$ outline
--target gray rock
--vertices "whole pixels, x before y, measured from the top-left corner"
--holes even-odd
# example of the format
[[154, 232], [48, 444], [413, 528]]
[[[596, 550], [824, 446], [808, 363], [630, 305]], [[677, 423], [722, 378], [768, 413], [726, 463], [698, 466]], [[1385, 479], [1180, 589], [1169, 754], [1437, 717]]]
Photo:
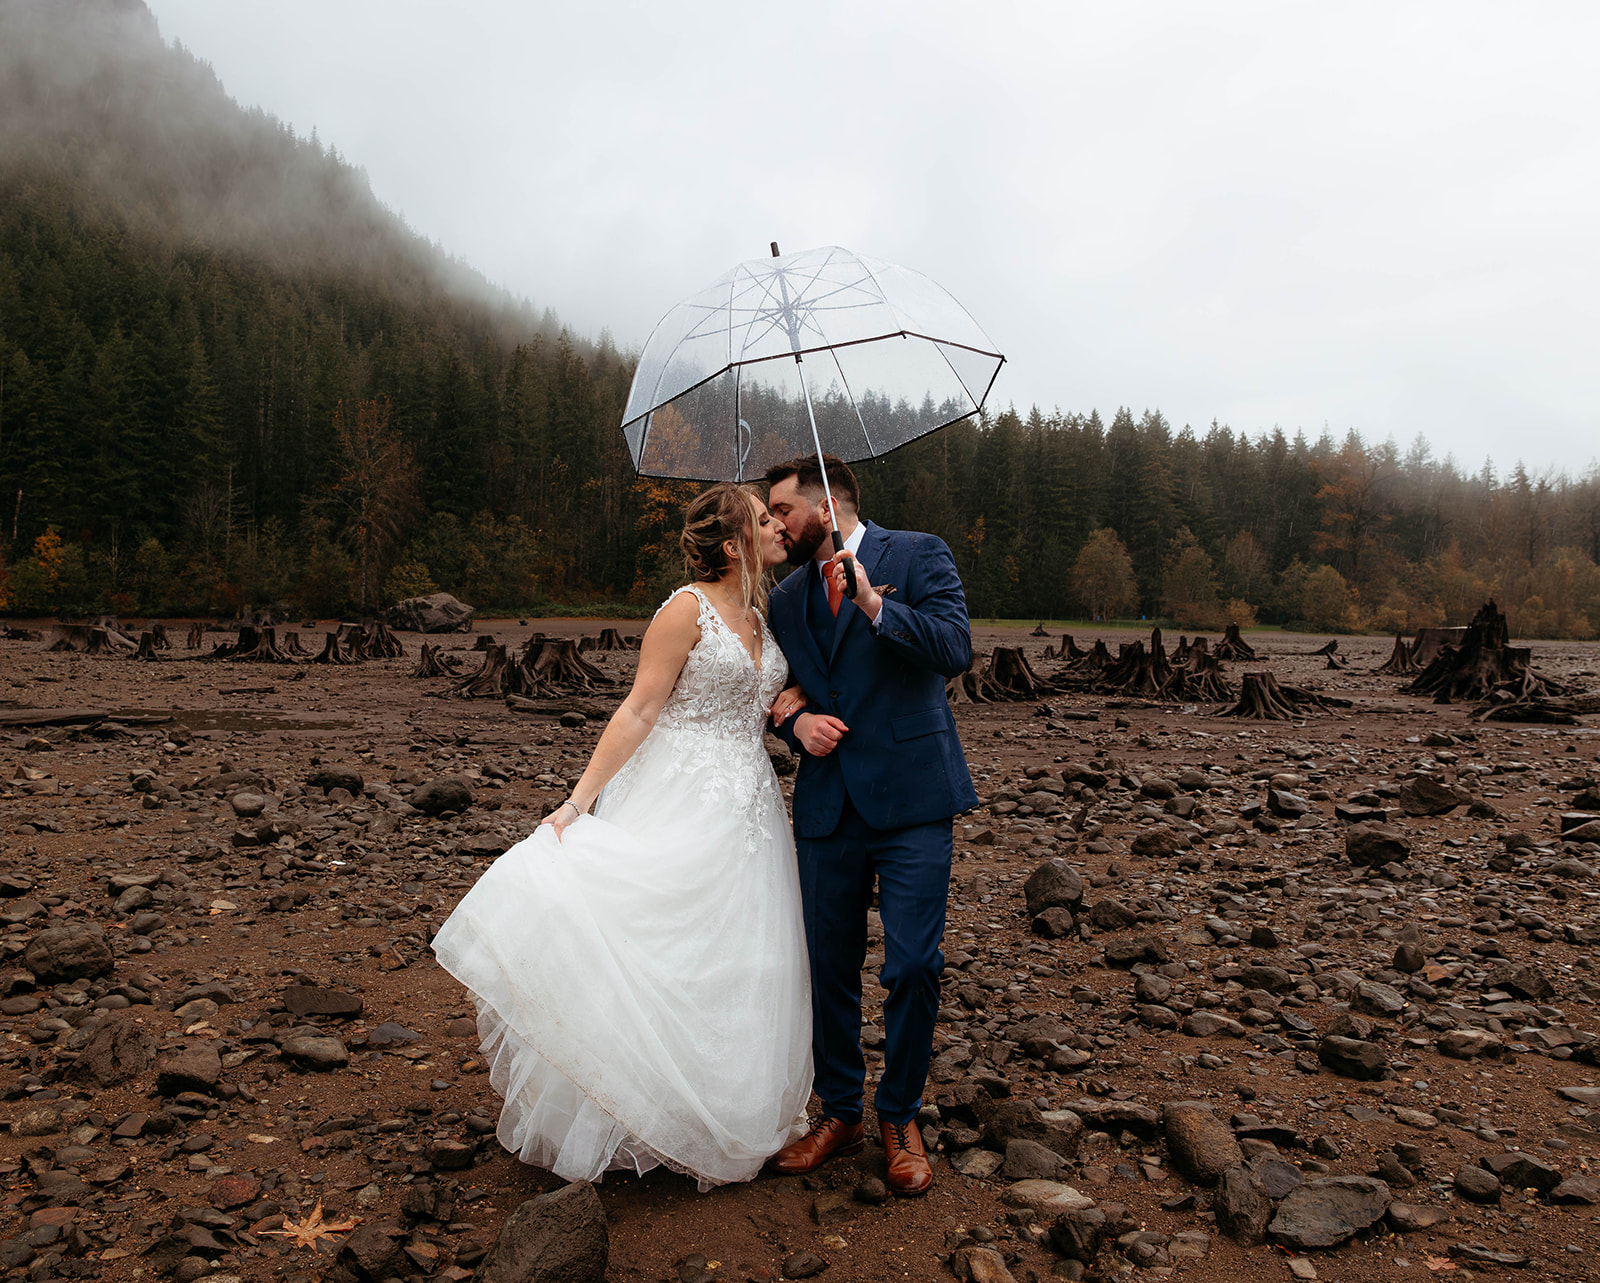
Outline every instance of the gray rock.
[[1025, 1053], [1031, 1056], [1046, 1057], [1073, 1036], [1074, 1029], [1052, 1016], [1040, 1016], [1012, 1029], [1008, 1036], [1019, 1044]]
[[1538, 967], [1530, 963], [1505, 963], [1492, 968], [1486, 977], [1485, 987], [1505, 989], [1535, 1002], [1543, 1002], [1554, 996], [1556, 991], [1552, 983]]
[[1301, 1171], [1292, 1163], [1268, 1152], [1250, 1160], [1247, 1164], [1248, 1169], [1258, 1178], [1270, 1199], [1279, 1200], [1286, 1196], [1288, 1192], [1304, 1182], [1305, 1178]]
[[1534, 1189], [1541, 1193], [1546, 1193], [1561, 1185], [1563, 1177], [1560, 1171], [1532, 1155], [1520, 1151], [1484, 1156], [1480, 1161], [1481, 1166], [1495, 1175], [1503, 1185], [1518, 1189]]
[[40, 932], [27, 946], [23, 954], [23, 963], [41, 983], [52, 984], [110, 974], [114, 967], [113, 955], [98, 924], [74, 923]]
[[420, 785], [407, 800], [416, 809], [430, 815], [436, 816], [449, 812], [463, 812], [473, 804], [473, 795], [464, 778], [453, 776], [447, 776]]
[[1174, 1166], [1192, 1181], [1203, 1186], [1214, 1186], [1225, 1171], [1243, 1161], [1243, 1154], [1230, 1128], [1207, 1107], [1189, 1102], [1173, 1102], [1165, 1106], [1162, 1115], [1168, 1149]]
[[1457, 1171], [1453, 1181], [1455, 1192], [1470, 1202], [1487, 1205], [1499, 1204], [1502, 1193], [1501, 1181], [1491, 1172], [1482, 1167], [1469, 1166]]
[[297, 1017], [312, 1014], [328, 1015], [338, 1017], [351, 1017], [361, 1014], [364, 1008], [364, 1000], [358, 995], [307, 985], [292, 985], [285, 989], [283, 997], [286, 1008]]
[[1170, 956], [1163, 942], [1155, 936], [1139, 936], [1112, 942], [1105, 948], [1104, 959], [1108, 966], [1116, 968], [1129, 968], [1142, 962], [1160, 964], [1170, 961]]
[[1579, 1175], [1570, 1177], [1550, 1191], [1549, 1198], [1552, 1203], [1556, 1204], [1592, 1206], [1600, 1202], [1600, 1180], [1587, 1176]]
[[1050, 1231], [1051, 1242], [1056, 1251], [1070, 1260], [1090, 1264], [1097, 1258], [1102, 1244], [1110, 1232], [1111, 1226], [1104, 1212], [1097, 1208], [1086, 1208], [1067, 1212], [1058, 1217]]
[[1245, 1037], [1247, 1029], [1239, 1022], [1218, 1012], [1207, 1010], [1198, 1010], [1185, 1017], [1180, 1030], [1189, 1037], [1211, 1037], [1219, 1034], [1237, 1038]]
[[1353, 824], [1346, 832], [1346, 856], [1351, 865], [1379, 867], [1392, 862], [1402, 862], [1409, 858], [1412, 851], [1411, 843], [1399, 829], [1378, 823]]
[[1344, 1037], [1330, 1036], [1321, 1040], [1318, 1047], [1318, 1057], [1321, 1063], [1337, 1074], [1355, 1079], [1372, 1080], [1381, 1079], [1388, 1070], [1388, 1062], [1382, 1049], [1373, 1043]]
[[415, 1042], [421, 1039], [420, 1034], [394, 1022], [384, 1022], [368, 1033], [367, 1046], [376, 1048]]
[[329, 1036], [302, 1035], [286, 1039], [280, 1049], [282, 1057], [299, 1068], [316, 1072], [332, 1071], [348, 1064], [349, 1054], [343, 1042], [337, 1038]]
[[412, 1268], [400, 1245], [393, 1240], [376, 1224], [361, 1225], [341, 1242], [336, 1258], [336, 1266], [342, 1266], [357, 1280], [374, 1282], [410, 1273]]
[[320, 789], [326, 794], [337, 788], [342, 788], [353, 797], [360, 796], [364, 788], [364, 778], [361, 773], [353, 768], [345, 766], [325, 766], [311, 773], [306, 780], [308, 787]]
[[156, 1039], [132, 1019], [107, 1016], [102, 1020], [79, 1053], [68, 1074], [74, 1081], [89, 1082], [104, 1088], [115, 1086], [147, 1073], [156, 1060], [157, 1046]]
[[1483, 1055], [1499, 1047], [1497, 1037], [1486, 1030], [1472, 1029], [1459, 1029], [1446, 1031], [1438, 1038], [1436, 1046], [1441, 1055], [1464, 1060]]
[[951, 1257], [950, 1267], [955, 1277], [963, 1283], [1016, 1283], [1015, 1276], [1007, 1269], [1004, 1256], [993, 1248], [970, 1244], [959, 1248]]
[[1390, 1189], [1381, 1179], [1357, 1176], [1335, 1176], [1311, 1180], [1289, 1192], [1279, 1205], [1267, 1231], [1272, 1239], [1287, 1246], [1300, 1249], [1328, 1247], [1344, 1241], [1381, 1220], [1392, 1200]]
[[1063, 908], [1075, 913], [1082, 903], [1084, 891], [1083, 879], [1064, 858], [1053, 858], [1039, 865], [1028, 878], [1023, 889], [1029, 915], [1037, 916], [1052, 908]]
[[61, 1112], [53, 1106], [46, 1104], [25, 1109], [12, 1119], [12, 1134], [21, 1137], [39, 1137], [51, 1135], [63, 1131], [65, 1126]]
[[218, 1052], [207, 1044], [164, 1054], [157, 1061], [156, 1089], [161, 1095], [174, 1095], [189, 1090], [207, 1093], [220, 1081], [222, 1069]]
[[1268, 965], [1253, 965], [1243, 968], [1237, 978], [1240, 984], [1247, 989], [1262, 989], [1273, 995], [1280, 995], [1290, 993], [1297, 987], [1298, 978], [1282, 968]]
[[1403, 783], [1399, 790], [1399, 804], [1406, 814], [1412, 816], [1427, 816], [1447, 814], [1467, 801], [1456, 789], [1426, 776], [1418, 776]]
[[1034, 918], [1031, 925], [1032, 933], [1048, 939], [1067, 937], [1076, 931], [1076, 922], [1071, 912], [1066, 908], [1058, 906], [1049, 908]]
[[1368, 1014], [1385, 1017], [1392, 1017], [1404, 1012], [1410, 1004], [1399, 992], [1390, 986], [1372, 980], [1362, 980], [1352, 992], [1351, 1007]]
[[1142, 831], [1129, 843], [1132, 854], [1147, 858], [1164, 858], [1172, 855], [1187, 845], [1187, 840], [1184, 835], [1166, 825], [1159, 825]]
[[1067, 1165], [1061, 1156], [1037, 1141], [1019, 1138], [1006, 1143], [1003, 1165], [1000, 1170], [1001, 1176], [1010, 1181], [1040, 1180], [1056, 1181]]
[[1313, 807], [1307, 800], [1291, 792], [1281, 789], [1269, 789], [1267, 796], [1267, 808], [1273, 814], [1284, 819], [1298, 819], [1310, 812]]
[[112, 906], [117, 913], [127, 915], [146, 908], [153, 902], [154, 895], [146, 886], [132, 886], [121, 892]]
[[1271, 1203], [1261, 1180], [1241, 1163], [1224, 1171], [1218, 1181], [1212, 1205], [1219, 1231], [1247, 1245], [1263, 1242], [1272, 1212]]
[[1098, 902], [1090, 907], [1087, 915], [1091, 923], [1100, 930], [1119, 930], [1135, 925], [1138, 921], [1138, 914], [1126, 905], [1116, 899], [1106, 899]]
[[254, 818], [260, 816], [266, 808], [266, 798], [259, 793], [244, 791], [233, 795], [228, 801], [236, 816], [243, 818]]
[[1420, 971], [1425, 964], [1427, 956], [1421, 947], [1413, 943], [1406, 942], [1398, 945], [1392, 960], [1392, 966], [1395, 971], [1409, 975]]
[[390, 627], [408, 631], [433, 634], [471, 631], [475, 609], [447, 593], [442, 592], [403, 600], [388, 610], [385, 617]]

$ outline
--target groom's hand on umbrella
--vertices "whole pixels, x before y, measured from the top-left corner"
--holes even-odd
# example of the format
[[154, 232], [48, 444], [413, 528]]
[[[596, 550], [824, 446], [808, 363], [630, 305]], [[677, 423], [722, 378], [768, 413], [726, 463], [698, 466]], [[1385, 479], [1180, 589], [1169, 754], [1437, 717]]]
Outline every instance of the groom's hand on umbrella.
[[[858, 562], [855, 566], [856, 594], [852, 600], [857, 608], [863, 611], [869, 621], [876, 620], [882, 605], [882, 595], [871, 585]], [[848, 577], [843, 563], [847, 559], [854, 561], [853, 553], [838, 552], [828, 563], [828, 574], [832, 576], [842, 596], [848, 592]]]
[[823, 757], [832, 752], [849, 728], [837, 718], [826, 714], [802, 713], [796, 718], [794, 732], [801, 745], [810, 756]]

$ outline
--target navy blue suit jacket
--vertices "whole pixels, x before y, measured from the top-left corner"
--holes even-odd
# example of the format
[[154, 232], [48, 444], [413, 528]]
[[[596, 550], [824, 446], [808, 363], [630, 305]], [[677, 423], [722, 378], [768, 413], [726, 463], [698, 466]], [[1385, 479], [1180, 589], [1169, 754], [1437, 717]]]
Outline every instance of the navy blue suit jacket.
[[971, 636], [963, 589], [948, 545], [933, 535], [884, 529], [868, 522], [857, 554], [858, 570], [875, 586], [889, 586], [878, 631], [850, 599], [843, 600], [827, 654], [806, 619], [806, 596], [816, 572], [809, 566], [795, 568], [774, 590], [769, 601], [769, 624], [789, 663], [793, 679], [808, 693], [811, 711], [836, 715], [850, 730], [831, 754], [815, 759], [796, 743], [791, 721], [779, 732], [800, 755], [793, 805], [795, 831], [799, 838], [826, 838], [838, 824], [846, 794], [868, 826], [891, 829], [947, 819], [979, 804], [945, 693], [945, 680], [971, 667]]

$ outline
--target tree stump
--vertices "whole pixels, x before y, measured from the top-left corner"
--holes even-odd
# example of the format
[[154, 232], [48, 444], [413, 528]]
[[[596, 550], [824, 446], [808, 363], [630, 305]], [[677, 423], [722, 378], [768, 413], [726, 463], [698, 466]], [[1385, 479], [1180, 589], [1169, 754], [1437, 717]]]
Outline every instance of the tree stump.
[[1191, 641], [1186, 635], [1180, 635], [1178, 644], [1174, 650], [1171, 661], [1174, 667], [1179, 667], [1187, 663], [1191, 653]]
[[[477, 652], [485, 652], [493, 648], [497, 643], [494, 635], [482, 634], [476, 637], [473, 650]], [[535, 635], [542, 637], [542, 634]]]
[[1048, 631], [1041, 620], [1029, 636], [1036, 637], [1049, 637]]
[[1058, 647], [1045, 647], [1042, 657], [1046, 659], [1057, 659], [1064, 660], [1070, 663], [1076, 663], [1090, 653], [1078, 646], [1071, 633], [1064, 634]]
[[1349, 706], [1349, 700], [1334, 700], [1302, 688], [1280, 685], [1271, 672], [1244, 673], [1239, 701], [1232, 707], [1221, 712], [1218, 716], [1270, 720], [1291, 720], [1326, 710], [1331, 705]]
[[1331, 639], [1321, 647], [1311, 652], [1311, 656], [1333, 656], [1337, 651], [1338, 647], [1338, 643], [1337, 639]]
[[997, 693], [990, 698], [1010, 700], [1034, 699], [1055, 689], [1049, 684], [1041, 680], [1033, 670], [1021, 648], [996, 647], [990, 659], [986, 674], [987, 687]]
[[259, 629], [247, 626], [240, 629], [240, 640], [233, 654], [226, 657], [232, 662], [294, 663], [293, 659], [282, 651], [278, 645], [275, 626], [267, 626]]
[[1115, 663], [1100, 673], [1098, 684], [1099, 688], [1125, 695], [1159, 696], [1170, 680], [1173, 670], [1165, 650], [1160, 629], [1152, 629], [1149, 649], [1142, 640], [1124, 644]]
[[1419, 670], [1427, 668], [1446, 646], [1459, 647], [1465, 640], [1468, 629], [1464, 626], [1448, 628], [1429, 628], [1419, 629], [1411, 645], [1411, 656], [1414, 666]]
[[1207, 649], [1204, 638], [1199, 638], [1191, 647], [1188, 661], [1181, 665], [1174, 665], [1172, 673], [1161, 693], [1163, 697], [1178, 700], [1221, 702], [1234, 699], [1234, 691], [1226, 679], [1219, 660]]
[[1509, 632], [1507, 620], [1491, 599], [1482, 606], [1467, 627], [1460, 646], [1445, 646], [1404, 691], [1412, 694], [1433, 695], [1435, 703], [1489, 700], [1493, 691], [1501, 691], [1500, 703], [1524, 703], [1566, 693], [1564, 685], [1531, 672], [1531, 648], [1508, 646]]
[[339, 665], [351, 664], [357, 662], [345, 654], [340, 644], [339, 634], [336, 629], [325, 634], [325, 643], [322, 651], [312, 659], [311, 663]]
[[1230, 622], [1225, 629], [1223, 642], [1219, 643], [1214, 653], [1220, 660], [1253, 662], [1257, 656], [1253, 648], [1243, 639], [1238, 624]]
[[400, 658], [404, 655], [403, 645], [387, 624], [380, 620], [366, 622], [349, 630], [344, 643], [347, 650], [354, 659], [368, 660]]
[[160, 658], [157, 652], [158, 644], [153, 630], [145, 630], [140, 637], [134, 659], [142, 661], [160, 662]]
[[172, 649], [172, 642], [168, 630], [162, 622], [153, 622], [148, 631], [152, 637], [152, 646], [156, 649]]
[[521, 656], [519, 666], [523, 671], [513, 688], [515, 692], [529, 698], [561, 690], [592, 690], [598, 686], [611, 686], [614, 681], [601, 670], [582, 658], [576, 642], [571, 639], [550, 639], [541, 636], [538, 640], [530, 639]]
[[186, 650], [199, 650], [203, 646], [204, 626], [198, 622], [194, 622], [189, 627], [186, 638]]
[[946, 692], [948, 702], [952, 705], [967, 703], [987, 703], [1004, 697], [990, 687], [987, 675], [987, 665], [984, 658], [975, 653], [967, 671], [947, 679]]
[[1115, 663], [1103, 639], [1097, 638], [1092, 648], [1082, 654], [1069, 665], [1074, 672], [1093, 675], [1098, 673]]
[[297, 628], [289, 631], [286, 635], [283, 649], [287, 654], [299, 657], [310, 657], [311, 652], [305, 647], [300, 629]]
[[507, 684], [509, 661], [506, 647], [502, 645], [493, 645], [483, 651], [484, 658], [480, 669], [459, 681], [450, 689], [450, 694], [459, 698], [502, 698], [508, 693]]
[[1415, 675], [1419, 670], [1413, 659], [1411, 648], [1400, 634], [1396, 634], [1393, 650], [1388, 660], [1375, 671], [1393, 675]]
[[411, 675], [416, 678], [447, 677], [457, 677], [457, 661], [443, 652], [442, 646], [423, 641], [418, 662]]

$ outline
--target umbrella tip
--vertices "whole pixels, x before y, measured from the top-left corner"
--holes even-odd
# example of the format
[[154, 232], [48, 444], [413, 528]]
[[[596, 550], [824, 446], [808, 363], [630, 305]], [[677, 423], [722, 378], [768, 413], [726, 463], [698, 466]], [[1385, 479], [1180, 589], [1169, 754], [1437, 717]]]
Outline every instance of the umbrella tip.
[[772, 257], [779, 257], [779, 249], [777, 241], [772, 241], [770, 244], [771, 253]]

